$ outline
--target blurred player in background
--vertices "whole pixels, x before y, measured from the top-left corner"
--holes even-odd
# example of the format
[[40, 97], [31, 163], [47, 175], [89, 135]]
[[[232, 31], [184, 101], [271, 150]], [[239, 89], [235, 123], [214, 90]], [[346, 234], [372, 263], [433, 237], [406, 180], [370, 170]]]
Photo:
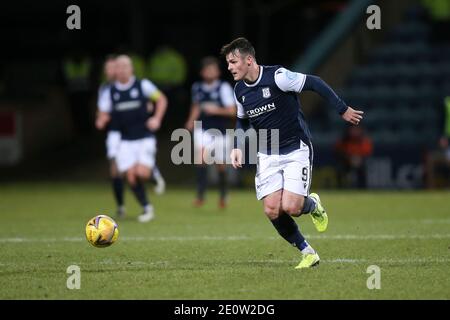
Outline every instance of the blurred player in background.
[[[107, 158], [108, 158], [110, 165], [110, 170], [109, 170], [112, 181], [112, 188], [117, 207], [117, 213], [118, 217], [123, 217], [125, 213], [124, 198], [124, 183], [122, 175], [120, 175], [117, 168], [116, 157], [120, 142], [120, 132], [116, 130], [112, 130], [107, 126], [108, 131], [106, 141]], [[101, 85], [98, 92], [98, 101], [97, 106], [100, 106], [100, 98], [105, 92], [109, 92], [115, 80], [116, 69], [115, 58], [116, 58], [113, 54], [106, 57], [103, 70], [104, 74], [104, 81]], [[96, 128], [100, 130], [102, 125], [99, 117], [97, 117], [96, 124]], [[102, 111], [98, 110], [99, 114]]]
[[[121, 141], [117, 152], [116, 161], [119, 173], [126, 173], [127, 180], [137, 199], [143, 208], [143, 213], [137, 218], [141, 222], [148, 222], [154, 218], [154, 209], [147, 197], [144, 182], [150, 179], [155, 165], [156, 143], [155, 132], [159, 129], [167, 107], [167, 98], [152, 82], [146, 79], [138, 79], [134, 76], [131, 59], [125, 55], [121, 55], [116, 58], [116, 80], [109, 90], [104, 92], [100, 98], [99, 105], [100, 110], [97, 121], [97, 128], [103, 129], [109, 122], [112, 130], [118, 130], [121, 135]], [[154, 101], [154, 108], [149, 112], [149, 100]]]
[[341, 186], [362, 189], [367, 188], [366, 176], [367, 162], [373, 152], [373, 144], [371, 139], [365, 132], [361, 126], [347, 126], [342, 137], [335, 143], [335, 149], [340, 168], [339, 173]]
[[[202, 164], [197, 166], [197, 197], [193, 205], [198, 207], [204, 204], [205, 193], [207, 185], [207, 169], [205, 163], [206, 152], [211, 153], [211, 150], [222, 151], [214, 155], [214, 162], [218, 171], [220, 195], [219, 208], [226, 208], [227, 187], [226, 184], [226, 154], [225, 149], [228, 142], [225, 135], [226, 130], [230, 124], [230, 120], [235, 117], [236, 109], [233, 92], [230, 84], [220, 79], [220, 64], [218, 59], [214, 57], [205, 57], [201, 62], [201, 66], [200, 75], [203, 81], [195, 82], [192, 86], [192, 103], [189, 117], [184, 127], [190, 131], [194, 130], [194, 140], [195, 152], [201, 155], [197, 158], [202, 160]], [[201, 121], [201, 128], [194, 128], [194, 121]], [[219, 130], [218, 135], [214, 135], [207, 129], [215, 129]]]
[[[234, 90], [237, 107], [237, 127], [246, 130], [251, 126], [257, 131], [266, 128], [268, 136], [266, 150], [258, 152], [257, 174], [255, 180], [258, 201], [262, 199], [265, 213], [281, 236], [302, 252], [302, 259], [296, 269], [307, 268], [317, 265], [320, 259], [317, 253], [308, 243], [300, 232], [296, 223], [292, 218], [305, 214], [310, 214], [317, 231], [322, 232], [326, 230], [329, 219], [317, 193], [309, 194], [313, 154], [310, 133], [305, 120], [297, 94], [302, 91], [311, 90], [316, 92], [326, 99], [329, 104], [335, 107], [344, 120], [358, 125], [364, 112], [355, 110], [345, 104], [324, 81], [315, 76], [292, 72], [280, 66], [263, 66], [257, 64], [254, 48], [246, 38], [238, 38], [222, 48], [221, 52], [225, 57], [230, 71], [236, 83]], [[242, 167], [242, 151], [236, 147], [231, 151], [231, 160], [234, 168]], [[278, 152], [272, 150], [271, 129], [278, 131]]]

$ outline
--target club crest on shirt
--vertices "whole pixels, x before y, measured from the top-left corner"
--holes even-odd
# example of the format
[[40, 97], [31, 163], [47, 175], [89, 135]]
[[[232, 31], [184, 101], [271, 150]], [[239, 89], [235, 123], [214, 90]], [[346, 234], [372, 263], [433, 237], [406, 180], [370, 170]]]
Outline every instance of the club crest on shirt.
[[264, 88], [262, 88], [262, 92], [263, 98], [267, 98], [271, 97], [270, 88], [268, 87]]
[[241, 99], [243, 104], [245, 101], [245, 96], [241, 96], [243, 97]]
[[212, 92], [210, 95], [211, 99], [214, 99], [215, 100], [219, 98], [219, 96], [218, 92]]
[[113, 99], [116, 101], [120, 99], [120, 94], [117, 92], [115, 92], [113, 96]]
[[135, 88], [133, 88], [130, 92], [130, 97], [133, 98], [137, 98], [139, 94], [138, 90]]

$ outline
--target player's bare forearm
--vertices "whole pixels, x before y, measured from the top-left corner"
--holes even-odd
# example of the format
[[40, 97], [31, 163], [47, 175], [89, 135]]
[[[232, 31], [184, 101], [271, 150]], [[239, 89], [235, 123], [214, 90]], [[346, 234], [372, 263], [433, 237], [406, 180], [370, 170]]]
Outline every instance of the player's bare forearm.
[[192, 131], [194, 127], [194, 121], [198, 119], [200, 115], [201, 111], [199, 106], [197, 103], [193, 103], [191, 106], [190, 113], [188, 119], [185, 124], [185, 128], [190, 131]]
[[167, 108], [167, 99], [165, 95], [161, 93], [157, 99], [155, 103], [155, 114], [147, 120], [147, 128], [154, 132], [158, 130], [159, 130], [160, 127]]
[[222, 107], [214, 103], [204, 103], [201, 108], [201, 109], [206, 115], [213, 116], [230, 117], [234, 117], [236, 113], [236, 107], [233, 105]]
[[205, 113], [206, 113], [209, 115], [225, 117], [230, 117], [234, 118], [236, 114], [236, 107], [234, 106], [227, 106], [222, 108], [222, 107], [215, 106], [213, 107], [208, 107], [204, 109]]
[[220, 108], [220, 115], [226, 117], [234, 118], [236, 115], [236, 106], [228, 106], [224, 108]]
[[187, 121], [188, 122], [192, 122], [198, 119], [200, 115], [201, 111], [199, 105], [195, 103], [191, 106], [189, 117]]
[[153, 117], [158, 120], [161, 121], [162, 121], [167, 109], [168, 103], [167, 97], [162, 93], [161, 93], [156, 102], [156, 108], [155, 113]]
[[95, 123], [96, 128], [99, 130], [104, 130], [106, 126], [109, 123], [110, 119], [110, 115], [108, 113], [104, 112], [98, 112]]

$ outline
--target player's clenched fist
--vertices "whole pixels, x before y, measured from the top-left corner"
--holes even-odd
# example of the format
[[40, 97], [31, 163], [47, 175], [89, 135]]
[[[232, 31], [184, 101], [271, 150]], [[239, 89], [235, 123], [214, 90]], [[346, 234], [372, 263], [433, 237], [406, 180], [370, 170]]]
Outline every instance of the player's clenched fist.
[[239, 149], [233, 149], [231, 152], [230, 156], [233, 168], [237, 169], [242, 167], [242, 151]]
[[146, 124], [148, 129], [150, 129], [152, 131], [157, 131], [160, 127], [161, 123], [160, 120], [155, 117], [152, 117], [148, 119]]

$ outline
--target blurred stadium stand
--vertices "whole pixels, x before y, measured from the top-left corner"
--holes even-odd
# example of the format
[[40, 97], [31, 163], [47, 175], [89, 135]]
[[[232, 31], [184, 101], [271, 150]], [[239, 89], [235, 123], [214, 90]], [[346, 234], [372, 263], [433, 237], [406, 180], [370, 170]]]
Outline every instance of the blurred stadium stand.
[[[417, 8], [418, 0], [379, 1], [359, 0], [296, 1], [257, 0], [246, 2], [238, 0], [205, 2], [199, 0], [188, 2], [168, 1], [156, 4], [139, 0], [110, 2], [107, 6], [101, 0], [77, 1], [82, 10], [82, 30], [69, 32], [65, 25], [67, 3], [8, 3], [0, 13], [0, 34], [8, 47], [0, 52], [0, 112], [14, 113], [21, 124], [19, 157], [12, 157], [17, 167], [0, 167], [0, 178], [14, 179], [21, 174], [26, 178], [32, 173], [45, 177], [56, 171], [55, 176], [78, 175], [83, 178], [96, 179], [107, 175], [104, 153], [104, 135], [94, 131], [84, 136], [77, 132], [64, 83], [63, 60], [76, 53], [88, 55], [92, 62], [90, 77], [91, 82], [90, 113], [85, 119], [93, 119], [95, 112], [96, 91], [100, 80], [102, 59], [111, 52], [130, 52], [147, 61], [158, 47], [168, 45], [180, 52], [188, 64], [187, 77], [176, 97], [169, 96], [170, 105], [160, 134], [158, 159], [164, 171], [169, 172], [168, 181], [194, 181], [189, 168], [170, 165], [170, 151], [175, 143], [170, 141], [170, 131], [183, 125], [189, 111], [189, 89], [192, 82], [198, 79], [198, 62], [203, 56], [218, 53], [222, 45], [237, 36], [245, 35], [255, 44], [258, 61], [264, 64], [280, 64], [301, 72], [318, 74], [342, 95], [346, 103], [366, 111], [364, 124], [375, 145], [374, 157], [371, 161], [371, 187], [422, 187], [424, 154], [435, 147], [439, 134], [440, 111], [443, 95], [450, 93], [450, 43], [434, 43], [432, 22]], [[333, 147], [345, 128], [345, 122], [313, 94], [304, 93], [302, 103], [313, 133], [315, 149], [315, 187], [337, 187], [333, 174], [335, 163]], [[365, 8], [374, 2], [382, 8], [382, 30], [367, 30]], [[253, 182], [252, 172], [244, 181]], [[225, 79], [231, 80], [224, 67]]]
[[[81, 133], [79, 121], [93, 121], [96, 109], [96, 94], [101, 76], [102, 63], [105, 56], [111, 53], [131, 53], [147, 62], [160, 46], [170, 46], [182, 54], [187, 64], [187, 77], [176, 96], [169, 94], [169, 108], [159, 135], [158, 161], [163, 172], [168, 172], [167, 180], [193, 182], [192, 170], [184, 166], [173, 166], [170, 160], [170, 151], [174, 144], [169, 138], [172, 130], [183, 126], [189, 111], [190, 103], [190, 85], [197, 79], [200, 59], [206, 55], [218, 55], [222, 45], [236, 37], [244, 35], [254, 42], [260, 62], [267, 64], [279, 63], [287, 66], [327, 24], [329, 20], [344, 8], [348, 0], [309, 1], [273, 0], [258, 0], [245, 2], [240, 0], [224, 1], [208, 1], [194, 0], [189, 2], [169, 1], [155, 3], [141, 0], [104, 2], [100, 0], [80, 0], [75, 2], [81, 9], [81, 30], [67, 30], [66, 23], [68, 2], [8, 2], [3, 4], [0, 13], [0, 35], [5, 45], [0, 52], [0, 112], [20, 121], [20, 137], [14, 138], [18, 146], [14, 151], [10, 146], [1, 148], [3, 161], [0, 167], [0, 179], [6, 180], [29, 179], [97, 179], [107, 177], [107, 166], [104, 154], [104, 134], [93, 130]], [[69, 92], [64, 74], [64, 61], [77, 55], [88, 57], [92, 62], [89, 73], [90, 81], [89, 113], [76, 119], [71, 111]], [[280, 34], [290, 37], [294, 34], [299, 41], [273, 41], [280, 38]], [[231, 80], [227, 70], [223, 68], [224, 78]]]
[[[431, 25], [424, 8], [415, 4], [403, 8], [401, 21], [384, 33], [382, 39], [372, 48], [363, 52], [358, 65], [347, 68], [347, 74], [338, 92], [347, 103], [365, 111], [364, 125], [375, 146], [375, 158], [372, 162], [374, 171], [380, 167], [374, 165], [378, 160], [388, 163], [387, 169], [378, 174], [385, 177], [380, 183], [380, 176], [375, 180], [369, 180], [369, 187], [400, 187], [413, 188], [423, 186], [423, 160], [427, 153], [436, 148], [442, 130], [439, 124], [441, 120], [444, 98], [450, 91], [450, 43], [434, 42]], [[322, 105], [323, 113], [318, 117], [313, 119], [311, 124], [314, 141], [322, 165], [332, 165], [333, 159], [332, 149], [335, 141], [346, 125], [333, 109]], [[409, 177], [400, 177], [402, 169], [410, 168]], [[408, 184], [404, 179], [410, 179]]]

